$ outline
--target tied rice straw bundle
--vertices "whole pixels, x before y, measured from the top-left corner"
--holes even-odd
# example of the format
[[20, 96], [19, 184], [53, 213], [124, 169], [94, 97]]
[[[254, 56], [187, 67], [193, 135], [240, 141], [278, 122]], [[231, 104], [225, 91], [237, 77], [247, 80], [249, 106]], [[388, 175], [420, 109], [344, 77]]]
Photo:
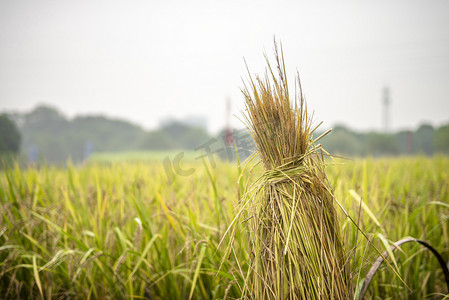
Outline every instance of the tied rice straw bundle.
[[242, 90], [245, 97], [247, 114], [245, 118], [250, 132], [257, 146], [265, 171], [246, 192], [238, 214], [245, 214], [249, 237], [250, 262], [243, 297], [249, 296], [258, 299], [349, 299], [352, 292], [349, 267], [345, 260], [345, 248], [339, 228], [332, 190], [326, 175], [323, 151], [312, 137], [312, 123], [307, 111], [298, 75], [293, 105], [290, 100], [282, 48], [280, 55], [275, 41], [275, 55], [277, 66], [277, 77], [273, 70], [266, 55], [268, 70], [264, 79], [249, 77], [249, 83]]

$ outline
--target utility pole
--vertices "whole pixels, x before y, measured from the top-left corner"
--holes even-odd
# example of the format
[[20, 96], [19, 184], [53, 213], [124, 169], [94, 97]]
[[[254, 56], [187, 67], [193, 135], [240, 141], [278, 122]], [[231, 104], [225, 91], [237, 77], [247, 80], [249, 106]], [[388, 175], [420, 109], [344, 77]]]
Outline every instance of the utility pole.
[[383, 100], [382, 98], [383, 104], [383, 122], [384, 132], [387, 133], [389, 132], [390, 122], [390, 116], [389, 107], [391, 103], [390, 96], [390, 91], [388, 86], [385, 86], [383, 90]]

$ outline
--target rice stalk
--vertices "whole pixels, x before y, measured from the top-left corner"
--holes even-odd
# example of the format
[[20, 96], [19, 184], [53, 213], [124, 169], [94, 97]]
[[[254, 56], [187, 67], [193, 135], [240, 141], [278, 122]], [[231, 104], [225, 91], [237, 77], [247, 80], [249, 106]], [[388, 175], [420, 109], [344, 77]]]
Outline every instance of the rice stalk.
[[282, 49], [275, 43], [276, 72], [272, 67], [267, 56], [265, 55], [268, 67], [264, 78], [256, 76], [255, 81], [249, 74], [249, 80], [242, 90], [245, 98], [247, 126], [255, 142], [265, 171], [246, 192], [240, 208], [248, 230], [250, 255], [248, 280], [245, 285], [243, 296], [258, 299], [350, 299], [352, 292], [349, 266], [345, 262], [345, 248], [338, 223], [332, 190], [326, 175], [323, 150], [316, 144], [312, 137], [313, 130], [311, 118], [308, 114], [298, 75], [293, 101], [290, 96]]

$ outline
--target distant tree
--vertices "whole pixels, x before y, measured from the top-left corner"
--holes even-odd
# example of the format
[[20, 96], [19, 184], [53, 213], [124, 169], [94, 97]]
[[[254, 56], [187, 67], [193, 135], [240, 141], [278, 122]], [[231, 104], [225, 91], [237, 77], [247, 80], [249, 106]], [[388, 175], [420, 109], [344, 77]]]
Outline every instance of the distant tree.
[[395, 134], [395, 138], [397, 142], [400, 155], [401, 154], [407, 154], [409, 155], [413, 153], [413, 136], [415, 134], [411, 131], [407, 130], [403, 130], [403, 131], [398, 132]]
[[331, 154], [338, 155], [349, 155], [351, 156], [360, 154], [362, 147], [355, 133], [343, 126], [336, 126], [332, 132], [327, 135], [319, 141], [323, 146], [324, 149]]
[[29, 154], [32, 149], [36, 149], [43, 160], [49, 162], [62, 162], [71, 156], [71, 150], [72, 148], [70, 144], [71, 138], [67, 133], [70, 123], [58, 110], [50, 106], [40, 105], [23, 117], [23, 123], [20, 127], [23, 139], [22, 151]]
[[110, 119], [102, 116], [85, 116], [77, 117], [72, 120], [68, 120], [57, 110], [48, 106], [40, 106], [29, 113], [20, 118], [22, 122], [21, 129], [23, 136], [23, 151], [29, 153], [33, 150], [37, 150], [44, 161], [51, 162], [63, 162], [70, 158], [75, 162], [82, 161], [86, 156], [85, 150], [87, 142], [96, 151], [116, 151], [133, 150], [137, 148], [139, 142], [142, 138], [144, 132], [141, 128], [126, 121]]
[[427, 124], [422, 124], [418, 129], [413, 135], [413, 151], [415, 154], [419, 153], [423, 153], [427, 155], [432, 155], [434, 151], [434, 142], [433, 144], [435, 131], [434, 129], [431, 125]]
[[195, 149], [199, 147], [210, 139], [210, 138], [209, 134], [203, 129], [201, 128], [191, 127], [185, 134], [182, 139], [182, 142], [184, 146], [184, 148], [189, 149]]
[[434, 148], [436, 152], [444, 153], [449, 154], [449, 124], [446, 125], [438, 128], [435, 133], [434, 138]]
[[16, 154], [20, 151], [21, 136], [19, 131], [15, 123], [5, 114], [1, 114], [0, 117], [0, 155], [11, 154]]
[[139, 148], [145, 150], [166, 150], [175, 149], [177, 146], [176, 142], [165, 132], [160, 130], [156, 130], [158, 131], [147, 132], [149, 133], [144, 134], [142, 141], [140, 144]]
[[110, 119], [103, 116], [85, 116], [75, 118], [70, 125], [70, 136], [76, 139], [76, 148], [82, 150], [86, 141], [90, 141], [94, 147], [96, 151], [120, 151], [136, 149], [138, 147], [139, 141], [143, 138], [144, 132], [140, 127], [125, 121]]
[[164, 132], [173, 142], [173, 148], [178, 149], [194, 149], [200, 146], [207, 141], [210, 137], [208, 133], [204, 129], [197, 127], [193, 127], [189, 125], [184, 124], [180, 122], [174, 122], [161, 127], [160, 131]]
[[34, 110], [27, 114], [25, 118], [25, 122], [29, 125], [35, 125], [37, 124], [41, 126], [50, 124], [51, 125], [56, 122], [65, 122], [66, 118], [55, 108], [51, 106], [44, 105], [40, 105], [34, 109]]
[[369, 133], [364, 136], [365, 142], [365, 154], [370, 155], [376, 156], [393, 155], [399, 155], [399, 146], [395, 136], [387, 134], [373, 133]]

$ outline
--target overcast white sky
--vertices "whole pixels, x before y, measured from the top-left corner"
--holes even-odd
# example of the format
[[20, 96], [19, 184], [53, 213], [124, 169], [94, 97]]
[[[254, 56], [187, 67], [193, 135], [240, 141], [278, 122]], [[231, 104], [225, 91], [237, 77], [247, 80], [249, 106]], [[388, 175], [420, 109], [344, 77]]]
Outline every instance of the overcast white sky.
[[[147, 128], [155, 128], [161, 119], [168, 117], [182, 118], [189, 115], [207, 115], [210, 132], [216, 132], [225, 125], [225, 98], [232, 99], [232, 113], [239, 115], [243, 107], [243, 99], [239, 89], [246, 74], [244, 56], [252, 72], [262, 74], [265, 68], [263, 56], [264, 50], [272, 56], [273, 34], [283, 43], [287, 69], [293, 75], [298, 68], [309, 108], [315, 110], [315, 119], [329, 127], [340, 122], [358, 130], [382, 129], [382, 87], [388, 85], [391, 90], [391, 129], [414, 128], [424, 121], [437, 125], [449, 122], [449, 1], [221, 1], [18, 1], [0, 1], [0, 110], [28, 111], [40, 103], [54, 105], [70, 117], [80, 114], [101, 114], [130, 120]], [[240, 121], [233, 117], [233, 124], [241, 127]]]

